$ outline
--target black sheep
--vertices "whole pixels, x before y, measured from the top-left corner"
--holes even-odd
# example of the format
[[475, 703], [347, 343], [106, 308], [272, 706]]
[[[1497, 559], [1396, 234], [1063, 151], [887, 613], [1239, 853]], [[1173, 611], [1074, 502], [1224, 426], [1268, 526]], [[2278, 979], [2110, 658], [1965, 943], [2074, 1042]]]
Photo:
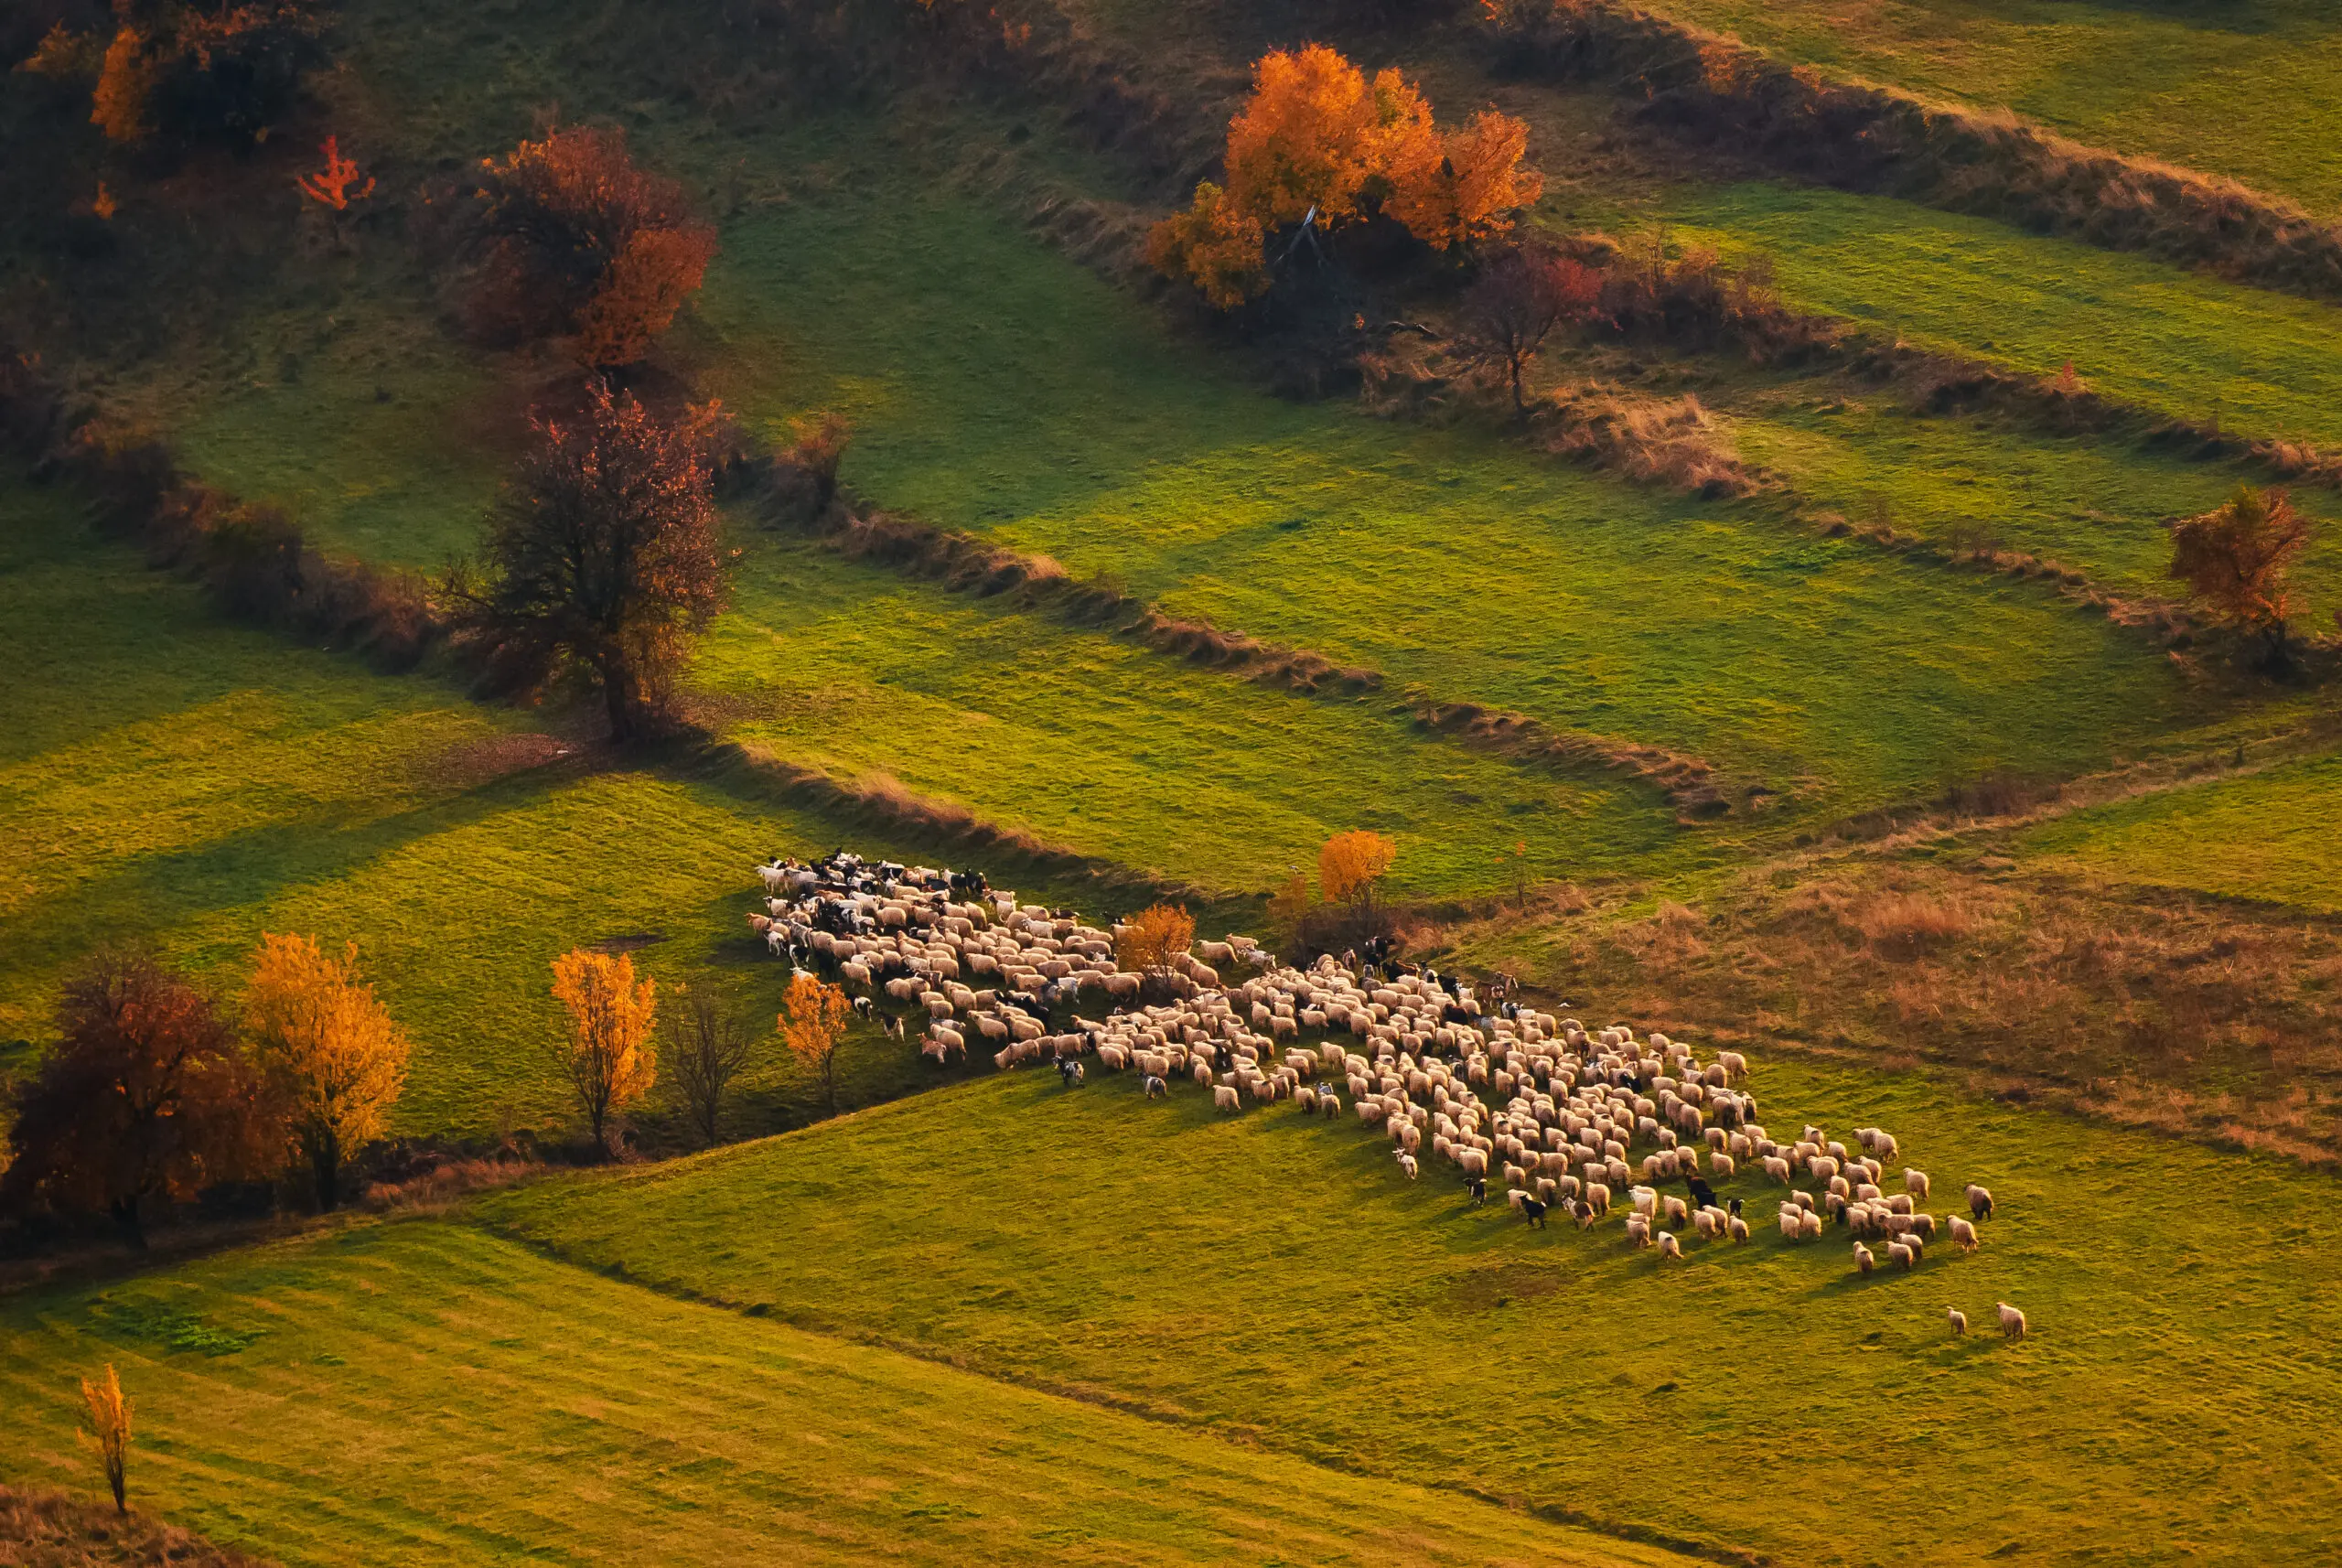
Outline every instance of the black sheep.
[[1520, 1206], [1529, 1226], [1540, 1229], [1545, 1228], [1548, 1205], [1536, 1197], [1524, 1196]]
[[1715, 1202], [1715, 1195], [1712, 1187], [1698, 1176], [1686, 1173], [1685, 1178], [1688, 1190], [1695, 1208], [1712, 1208]]

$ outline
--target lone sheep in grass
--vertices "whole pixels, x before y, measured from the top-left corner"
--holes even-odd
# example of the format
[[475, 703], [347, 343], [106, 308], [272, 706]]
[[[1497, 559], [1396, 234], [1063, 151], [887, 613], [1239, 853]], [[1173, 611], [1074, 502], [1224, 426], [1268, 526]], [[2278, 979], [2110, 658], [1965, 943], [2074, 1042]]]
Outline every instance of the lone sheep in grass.
[[1410, 1182], [1418, 1179], [1419, 1170], [1416, 1159], [1411, 1155], [1400, 1153], [1396, 1155], [1399, 1165]]
[[1965, 1196], [1973, 1219], [1979, 1223], [1993, 1216], [1993, 1198], [1990, 1190], [1980, 1185], [1971, 1184], [1966, 1187]]
[[1956, 1337], [1963, 1337], [1967, 1334], [1968, 1324], [1964, 1314], [1956, 1308], [1947, 1308], [1947, 1317], [1951, 1335]]
[[1681, 1260], [1682, 1255], [1679, 1240], [1675, 1235], [1661, 1230], [1657, 1237], [1658, 1256], [1663, 1261], [1670, 1259]]
[[1949, 1232], [1950, 1240], [1964, 1251], [1972, 1252], [1976, 1251], [1979, 1243], [1978, 1232], [1971, 1221], [1953, 1216], [1949, 1220]]
[[1904, 1171], [1904, 1180], [1907, 1192], [1917, 1201], [1925, 1202], [1929, 1197], [1929, 1176], [1923, 1171], [1907, 1167]]
[[1168, 1085], [1164, 1078], [1149, 1073], [1143, 1080], [1143, 1089], [1144, 1100], [1150, 1101], [1160, 1096], [1167, 1096]]
[[1996, 1303], [1999, 1321], [2005, 1338], [2017, 1339], [2026, 1337], [2028, 1328], [2025, 1315], [2020, 1310], [2004, 1302]]

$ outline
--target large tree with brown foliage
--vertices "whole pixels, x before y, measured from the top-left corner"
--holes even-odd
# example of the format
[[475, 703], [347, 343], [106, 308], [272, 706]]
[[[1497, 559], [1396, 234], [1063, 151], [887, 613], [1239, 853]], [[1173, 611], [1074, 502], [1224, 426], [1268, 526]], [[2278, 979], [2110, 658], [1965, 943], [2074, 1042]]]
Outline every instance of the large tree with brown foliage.
[[575, 358], [589, 367], [607, 370], [641, 360], [699, 285], [716, 248], [714, 231], [695, 217], [681, 184], [639, 167], [617, 129], [581, 127], [556, 131], [483, 166], [478, 187], [482, 268], [475, 306], [485, 326], [508, 336], [525, 338], [570, 334]]
[[1507, 379], [1517, 413], [1526, 413], [1524, 380], [1527, 368], [1553, 331], [1565, 324], [1591, 318], [1602, 290], [1602, 274], [1579, 262], [1547, 251], [1524, 247], [1507, 252], [1485, 267], [1466, 294], [1457, 316], [1456, 338], [1466, 360], [1499, 370]]
[[596, 382], [578, 416], [536, 419], [537, 443], [491, 521], [487, 581], [475, 584], [460, 574], [450, 586], [467, 607], [467, 631], [485, 644], [492, 668], [507, 686], [539, 688], [570, 665], [589, 671], [602, 691], [613, 737], [635, 740], [661, 730], [674, 675], [687, 657], [692, 641], [723, 607], [732, 557], [720, 543], [708, 449], [715, 419], [714, 404], [669, 420]]
[[234, 1028], [209, 993], [146, 955], [108, 954], [68, 983], [59, 1006], [59, 1040], [14, 1093], [13, 1160], [0, 1182], [0, 1193], [12, 1208], [43, 1205], [59, 1211], [110, 1214], [134, 1240], [143, 1240], [140, 1206], [152, 1197], [183, 1200], [213, 1185], [272, 1175], [284, 1145], [282, 1128], [269, 1111], [261, 1079], [241, 1050]]

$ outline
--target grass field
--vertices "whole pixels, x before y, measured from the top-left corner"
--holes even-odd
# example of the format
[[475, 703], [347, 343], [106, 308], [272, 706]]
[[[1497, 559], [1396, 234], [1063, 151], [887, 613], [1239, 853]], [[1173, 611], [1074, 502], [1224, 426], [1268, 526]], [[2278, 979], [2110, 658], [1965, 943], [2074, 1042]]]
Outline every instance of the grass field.
[[1459, 1497], [1343, 1473], [922, 1360], [662, 1296], [560, 1263], [461, 1224], [404, 1221], [255, 1251], [100, 1290], [54, 1293], [0, 1303], [0, 1376], [13, 1417], [0, 1432], [0, 1467], [17, 1479], [87, 1488], [91, 1470], [73, 1438], [76, 1374], [112, 1361], [138, 1406], [134, 1502], [290, 1564], [376, 1564], [392, 1562], [696, 1564], [741, 1562], [1529, 1563], [1652, 1568], [1683, 1560]]
[[1710, 853], [1653, 791], [1599, 773], [1556, 774], [1429, 736], [1381, 695], [1351, 702], [1315, 698], [1212, 673], [1107, 636], [1059, 628], [996, 601], [953, 596], [884, 570], [779, 543], [757, 551], [693, 679], [735, 712], [726, 733], [848, 780], [889, 776], [926, 797], [962, 801], [986, 817], [1026, 824], [1047, 839], [1207, 887], [1244, 894], [1272, 888], [1332, 834], [1364, 825], [1390, 833], [1401, 846], [1392, 888], [1413, 896], [1483, 890], [1511, 875], [1516, 854], [1531, 877], [1565, 877], [1594, 866], [1653, 870]]
[[[1121, 1079], [1069, 1093], [1035, 1075], [971, 1085], [680, 1165], [546, 1184], [488, 1200], [491, 1219], [571, 1258], [807, 1326], [916, 1345], [982, 1371], [1096, 1389], [1183, 1423], [1253, 1434], [1267, 1446], [1349, 1467], [1462, 1485], [1803, 1563], [2163, 1562], [2315, 1563], [2342, 1544], [2342, 1487], [2317, 1458], [2324, 1383], [2336, 1370], [2335, 1202], [2328, 1178], [1951, 1095], [1924, 1082], [1760, 1064], [1755, 1087], [1774, 1126], [1880, 1121], [1956, 1204], [1962, 1180], [1992, 1185], [2002, 1207], [1972, 1259], [1939, 1244], [1916, 1276], [1853, 1274], [1842, 1238], [1792, 1249], [1766, 1224], [1748, 1246], [1693, 1243], [1680, 1268], [1628, 1248], [1616, 1217], [1595, 1233], [1528, 1231], [1499, 1207], [1470, 1211], [1442, 1165], [1407, 1185], [1376, 1136], [1276, 1111], [1218, 1122], [1191, 1087], [1151, 1108]], [[1997, 1298], [2025, 1307], [2036, 1336], [2011, 1346], [1992, 1331]], [[1945, 1306], [1962, 1306], [1982, 1335], [1948, 1338]], [[1754, 1218], [1770, 1220], [1767, 1188], [1744, 1181]], [[2287, 1477], [2283, 1509], [2264, 1506], [2273, 1476]]]
[[[778, 805], [738, 771], [614, 768], [534, 731], [525, 714], [480, 707], [433, 677], [373, 675], [358, 662], [218, 621], [192, 586], [145, 569], [129, 550], [92, 542], [62, 495], [0, 489], [0, 654], [14, 675], [0, 702], [0, 1039], [44, 1037], [57, 979], [97, 945], [150, 939], [170, 956], [208, 969], [238, 962], [265, 929], [351, 940], [418, 1049], [397, 1125], [413, 1133], [487, 1131], [508, 1103], [525, 1126], [566, 1115], [565, 1102], [538, 1047], [556, 1022], [545, 964], [567, 947], [617, 937], [654, 936], [637, 960], [661, 979], [702, 976], [759, 1014], [775, 1004], [786, 973], [747, 940], [750, 866], [777, 850], [813, 851], [847, 838], [878, 850], [884, 836]], [[871, 1036], [854, 1048], [855, 1099], [927, 1082], [903, 1051]], [[775, 1069], [753, 1088], [761, 1125], [800, 1121], [812, 1106], [811, 1085]]]
[[1764, 249], [1776, 258], [1778, 285], [1793, 304], [1846, 317], [1923, 345], [1939, 345], [2036, 374], [2057, 374], [2067, 361], [2100, 393], [2175, 417], [2218, 424], [2231, 434], [2342, 443], [2336, 349], [2342, 345], [2342, 313], [2328, 306], [2231, 285], [2138, 256], [2025, 233], [1988, 220], [1818, 188], [1746, 182], [1684, 198], [1668, 214], [1672, 241], [1709, 240], [1731, 253]]
[[[1379, 668], [1444, 695], [1516, 708], [1560, 725], [1663, 743], [1844, 803], [1935, 784], [1965, 756], [2056, 768], [2142, 739], [2186, 711], [2187, 701], [2131, 645], [2040, 595], [1906, 565], [1722, 507], [1667, 499], [1554, 466], [1479, 435], [1373, 424], [1343, 406], [1279, 403], [1202, 360], [1142, 310], [971, 202], [886, 182], [873, 177], [733, 224], [704, 303], [701, 343], [730, 403], [754, 421], [832, 403], [858, 422], [847, 474], [871, 498], [1054, 555], [1078, 573], [1108, 572], [1177, 611]], [[983, 321], [969, 323], [960, 304], [972, 291], [987, 302]]]
[[2342, 757], [2327, 755], [2071, 814], [2028, 834], [2023, 842], [2029, 854], [2123, 881], [2190, 889], [2331, 912], [2342, 911], [2342, 863], [2334, 847], [2342, 832]]
[[2331, 0], [2235, 0], [2214, 5], [2111, 0], [1966, 0], [1952, 5], [1905, 0], [1667, 0], [1653, 8], [1826, 69], [1982, 107], [2007, 106], [2080, 140], [2240, 179], [2330, 215], [2342, 208], [2342, 176], [2330, 155], [2335, 129], [2342, 124], [2342, 42]]

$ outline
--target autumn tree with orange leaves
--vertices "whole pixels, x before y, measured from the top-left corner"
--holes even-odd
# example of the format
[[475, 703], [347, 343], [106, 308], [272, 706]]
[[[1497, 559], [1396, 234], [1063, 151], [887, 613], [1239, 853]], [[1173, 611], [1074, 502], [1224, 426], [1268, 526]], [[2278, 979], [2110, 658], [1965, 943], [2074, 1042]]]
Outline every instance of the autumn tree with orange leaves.
[[1377, 215], [1391, 217], [1425, 245], [1442, 251], [1506, 233], [1513, 211], [1536, 200], [1542, 177], [1521, 166], [1527, 130], [1519, 120], [1486, 110], [1460, 129], [1441, 133], [1422, 93], [1392, 68], [1368, 78], [1336, 50], [1314, 43], [1296, 51], [1273, 50], [1256, 64], [1252, 93], [1230, 124], [1225, 156], [1225, 184], [1201, 183], [1190, 209], [1160, 222], [1149, 236], [1149, 259], [1160, 272], [1192, 282], [1216, 307], [1231, 308], [1265, 289], [1270, 273], [1265, 245], [1272, 235], [1300, 229], [1328, 231]]
[[792, 1057], [814, 1075], [822, 1087], [826, 1112], [836, 1113], [836, 1065], [852, 1014], [852, 1001], [841, 988], [825, 983], [811, 973], [800, 972], [794, 975], [785, 993], [778, 1022], [781, 1039]]
[[1371, 919], [1374, 894], [1380, 881], [1395, 862], [1398, 848], [1389, 837], [1369, 830], [1356, 830], [1335, 835], [1322, 846], [1319, 860], [1319, 885], [1323, 897], [1330, 903], [1349, 903], [1361, 922]]
[[377, 182], [369, 176], [361, 188], [356, 184], [361, 171], [355, 160], [340, 156], [338, 136], [329, 134], [318, 149], [325, 162], [322, 169], [296, 177], [296, 184], [303, 195], [335, 213], [346, 211], [352, 201], [371, 197]]
[[510, 690], [540, 690], [566, 670], [586, 672], [601, 688], [613, 739], [630, 742], [662, 731], [675, 677], [698, 636], [724, 606], [733, 554], [720, 544], [709, 451], [719, 412], [713, 403], [669, 420], [596, 381], [579, 416], [536, 418], [537, 444], [492, 520], [488, 544], [489, 575], [478, 584], [459, 570], [446, 583], [447, 596], [463, 607], [462, 633], [484, 654], [492, 680]]
[[1176, 959], [1189, 952], [1195, 940], [1195, 918], [1182, 907], [1158, 903], [1136, 913], [1117, 928], [1115, 934], [1116, 962], [1123, 970], [1142, 974], [1166, 971]]
[[700, 284], [717, 246], [714, 229], [694, 217], [682, 185], [636, 166], [618, 130], [589, 127], [557, 130], [481, 166], [478, 245], [483, 262], [474, 307], [484, 328], [517, 338], [569, 335], [574, 356], [589, 368], [614, 369], [641, 360]]
[[263, 934], [245, 995], [245, 1033], [275, 1106], [309, 1165], [319, 1209], [329, 1212], [338, 1206], [341, 1165], [384, 1131], [387, 1111], [401, 1094], [410, 1047], [409, 1040], [358, 972], [355, 943], [339, 955], [326, 952], [310, 938], [295, 934]]
[[637, 981], [630, 957], [577, 949], [553, 960], [553, 993], [567, 1011], [566, 1030], [551, 1047], [554, 1059], [577, 1095], [596, 1148], [604, 1148], [611, 1118], [641, 1099], [656, 1079], [656, 1062], [651, 1038], [657, 1013], [655, 983], [646, 977]]

